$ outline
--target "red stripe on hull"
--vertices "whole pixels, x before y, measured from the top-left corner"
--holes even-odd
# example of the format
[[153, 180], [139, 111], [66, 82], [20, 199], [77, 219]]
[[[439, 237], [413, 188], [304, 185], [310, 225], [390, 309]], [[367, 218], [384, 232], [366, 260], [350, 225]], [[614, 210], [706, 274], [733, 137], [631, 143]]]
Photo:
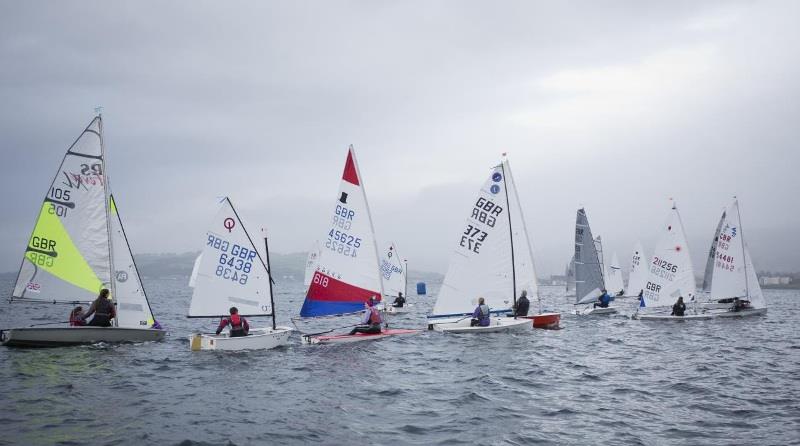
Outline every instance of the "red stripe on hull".
[[360, 185], [359, 179], [353, 158], [352, 150], [348, 150], [348, 153], [346, 163], [343, 174], [342, 179], [356, 186]]
[[381, 292], [360, 288], [336, 279], [320, 272], [315, 272], [307, 294], [307, 298], [317, 301], [352, 302], [365, 302], [371, 297], [376, 297], [377, 302], [381, 301]]

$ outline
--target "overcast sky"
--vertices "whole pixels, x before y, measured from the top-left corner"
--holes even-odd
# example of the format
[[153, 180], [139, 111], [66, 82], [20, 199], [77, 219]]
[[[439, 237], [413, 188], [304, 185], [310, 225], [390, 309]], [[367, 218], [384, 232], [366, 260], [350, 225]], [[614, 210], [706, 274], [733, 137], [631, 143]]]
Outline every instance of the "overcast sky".
[[283, 253], [304, 251], [325, 233], [349, 143], [355, 147], [379, 240], [394, 239], [411, 268], [444, 272], [473, 198], [502, 152], [508, 152], [533, 243], [540, 275], [562, 272], [572, 253], [576, 208], [585, 206], [594, 233], [603, 235], [608, 253], [617, 251], [626, 268], [634, 241], [641, 239], [649, 253], [673, 198], [677, 199], [697, 269], [701, 268], [720, 214], [735, 193], [740, 199], [744, 228], [757, 269], [800, 270], [799, 152], [800, 127], [800, 2], [482, 1], [318, 2], [67, 2], [5, 1], [0, 4], [0, 184], [7, 204], [0, 213], [0, 271], [16, 271], [43, 197], [67, 147], [92, 118], [94, 106], [103, 105], [109, 173], [134, 253], [199, 251], [218, 196], [230, 195], [248, 226], [268, 228], [272, 250]]

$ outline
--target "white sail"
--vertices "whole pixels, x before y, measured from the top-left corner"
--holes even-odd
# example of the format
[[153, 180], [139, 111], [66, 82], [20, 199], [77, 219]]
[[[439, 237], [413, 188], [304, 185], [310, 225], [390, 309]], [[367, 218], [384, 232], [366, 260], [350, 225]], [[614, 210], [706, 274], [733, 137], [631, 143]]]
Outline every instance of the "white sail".
[[13, 292], [12, 298], [52, 302], [93, 301], [103, 287], [111, 288], [111, 247], [109, 239], [109, 226], [106, 183], [101, 134], [102, 128], [100, 116], [93, 120], [68, 150], [47, 192], [26, 250]]
[[711, 292], [711, 298], [715, 300], [738, 297], [750, 301], [751, 306], [755, 308], [762, 308], [766, 306], [748, 250], [742, 232], [738, 200], [734, 200], [724, 217], [724, 221], [720, 230], [716, 249]]
[[392, 242], [383, 250], [381, 259], [380, 270], [382, 276], [384, 287], [384, 291], [388, 297], [396, 297], [400, 293], [406, 294], [406, 276], [405, 265], [402, 259], [398, 253], [394, 243]]
[[667, 219], [664, 224], [652, 258], [649, 262], [643, 296], [646, 307], [668, 307], [673, 305], [681, 295], [686, 303], [696, 295], [696, 288], [693, 267], [684, 230], [677, 208], [674, 204]]
[[310, 284], [316, 270], [317, 266], [317, 261], [321, 251], [319, 241], [315, 241], [308, 253], [307, 259], [305, 267], [304, 285], [307, 289]]
[[644, 289], [646, 276], [646, 269], [645, 262], [647, 261], [647, 257], [644, 252], [644, 249], [640, 241], [636, 241], [631, 259], [627, 295], [636, 296]]
[[[439, 317], [472, 313], [477, 304], [478, 298], [482, 297], [493, 312], [508, 312], [514, 303], [514, 283], [513, 270], [511, 236], [508, 204], [515, 192], [507, 190], [509, 182], [504, 171], [509, 170], [505, 162], [493, 169], [471, 205], [465, 224], [459, 231], [455, 248], [451, 255], [448, 269], [439, 292], [431, 317]], [[530, 263], [531, 273], [527, 276], [534, 276]], [[528, 280], [521, 276], [520, 281]], [[520, 255], [528, 256], [521, 251]]]
[[230, 200], [226, 197], [223, 201], [206, 234], [204, 246], [199, 262], [189, 313], [189, 317], [218, 317], [228, 315], [230, 307], [236, 306], [242, 316], [262, 316], [271, 315], [272, 311], [269, 277], [268, 269], [259, 251], [241, 221]]
[[382, 300], [383, 285], [379, 272], [379, 260], [373, 225], [362, 178], [352, 146], [350, 146], [335, 204], [317, 263], [317, 267], [306, 294], [306, 298], [301, 310], [301, 317], [309, 317], [339, 314], [362, 310], [365, 301], [372, 297]]
[[190, 275], [189, 284], [188, 282], [189, 287], [194, 288], [195, 286], [199, 270], [202, 260], [202, 251], [196, 258], [194, 262], [192, 271]]
[[566, 290], [567, 296], [572, 296], [575, 292], [575, 259], [573, 254], [573, 257], [566, 267], [565, 278], [566, 276]]
[[591, 232], [585, 210], [581, 208], [577, 211], [575, 235], [575, 250], [574, 254], [576, 287], [576, 305], [596, 301], [605, 287], [602, 263], [598, 253], [596, 244]]
[[144, 328], [151, 327], [155, 321], [135, 264], [114, 197], [110, 195], [111, 231], [115, 272], [114, 276], [115, 290], [114, 298], [117, 304], [117, 322], [119, 327]]
[[714, 266], [716, 255], [716, 248], [722, 227], [725, 220], [726, 212], [723, 211], [714, 234], [714, 238], [713, 238], [707, 259], [704, 274], [703, 286], [702, 290], [707, 293], [710, 293], [712, 284]]
[[622, 272], [616, 252], [614, 252], [612, 256], [611, 262], [608, 263], [607, 268], [607, 276], [606, 287], [609, 294], [616, 295], [623, 291], [624, 291], [624, 282], [622, 276]]

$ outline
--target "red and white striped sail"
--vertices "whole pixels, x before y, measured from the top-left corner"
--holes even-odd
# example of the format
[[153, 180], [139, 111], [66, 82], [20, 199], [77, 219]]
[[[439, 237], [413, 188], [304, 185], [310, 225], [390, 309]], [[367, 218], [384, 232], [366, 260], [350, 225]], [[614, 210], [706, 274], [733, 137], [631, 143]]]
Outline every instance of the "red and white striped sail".
[[307, 317], [346, 313], [363, 309], [363, 303], [373, 296], [380, 302], [383, 293], [383, 287], [379, 272], [379, 261], [373, 226], [362, 179], [353, 148], [350, 145], [335, 204], [329, 217], [329, 223], [323, 236], [320, 241], [320, 253], [317, 260], [317, 265], [307, 292], [305, 301], [301, 310], [301, 316]]

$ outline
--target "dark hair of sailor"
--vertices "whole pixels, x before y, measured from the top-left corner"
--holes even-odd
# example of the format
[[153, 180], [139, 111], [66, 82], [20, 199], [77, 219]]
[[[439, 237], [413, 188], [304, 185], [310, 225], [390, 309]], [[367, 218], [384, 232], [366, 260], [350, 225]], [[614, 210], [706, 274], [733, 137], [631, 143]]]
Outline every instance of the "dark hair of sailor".
[[231, 315], [236, 314], [238, 314], [238, 309], [235, 307], [231, 307], [229, 310], [229, 311]]

